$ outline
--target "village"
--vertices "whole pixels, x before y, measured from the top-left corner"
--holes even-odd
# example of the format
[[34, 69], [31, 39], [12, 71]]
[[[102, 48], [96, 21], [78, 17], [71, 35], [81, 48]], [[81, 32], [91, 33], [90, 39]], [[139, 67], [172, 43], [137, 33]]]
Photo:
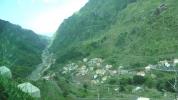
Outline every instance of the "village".
[[[148, 75], [149, 74], [152, 78], [156, 78], [157, 76], [151, 72], [155, 70], [157, 71], [166, 72], [177, 73], [177, 69], [176, 65], [178, 64], [178, 59], [174, 59], [171, 61], [166, 60], [162, 61], [159, 61], [157, 64], [153, 65], [149, 64], [149, 65], [138, 70], [133, 70], [124, 69], [124, 66], [115, 67], [110, 64], [105, 63], [103, 59], [99, 58], [87, 59], [89, 58], [85, 58], [81, 61], [76, 62], [78, 63], [72, 63], [65, 65], [61, 71], [60, 71], [64, 76], [68, 76], [70, 80], [71, 81], [75, 84], [81, 86], [84, 84], [87, 84], [87, 88], [88, 90], [99, 91], [107, 91], [108, 93], [112, 92], [112, 95], [116, 95], [121, 94], [120, 89], [121, 89], [120, 84], [111, 84], [107, 82], [114, 77], [118, 77], [119, 78], [126, 75], [133, 76], [137, 76], [144, 77]], [[28, 82], [24, 82], [26, 83], [18, 84], [20, 85], [16, 86], [24, 92], [27, 93], [33, 97], [38, 98], [40, 98], [40, 89], [37, 87]], [[12, 74], [10, 70], [6, 66], [2, 66], [1, 68], [0, 66], [0, 74], [4, 77], [10, 79], [12, 78]], [[145, 90], [145, 86], [141, 85], [137, 85], [139, 86], [134, 86], [134, 87], [131, 92], [134, 93], [139, 93], [144, 91]], [[53, 74], [41, 77], [41, 79], [48, 81], [53, 80], [53, 77], [55, 77], [55, 73], [53, 73]], [[139, 96], [134, 99], [135, 100], [149, 100], [152, 98]], [[98, 92], [97, 98], [100, 98], [97, 100], [103, 100], [100, 93]], [[166, 91], [163, 95], [163, 96], [167, 96]], [[84, 99], [79, 98], [82, 100]], [[117, 98], [113, 99], [114, 100]]]

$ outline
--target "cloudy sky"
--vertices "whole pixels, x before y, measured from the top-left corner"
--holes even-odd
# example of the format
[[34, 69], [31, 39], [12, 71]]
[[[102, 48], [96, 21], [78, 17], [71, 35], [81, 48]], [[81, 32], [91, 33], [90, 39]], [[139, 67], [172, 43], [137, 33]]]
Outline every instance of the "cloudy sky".
[[36, 32], [37, 33], [45, 35], [50, 35], [56, 31], [62, 21], [66, 18], [70, 16], [75, 12], [76, 12], [87, 3], [88, 0], [0, 0], [0, 19], [6, 20], [11, 22], [12, 23], [17, 24], [23, 27], [24, 28], [30, 29]]

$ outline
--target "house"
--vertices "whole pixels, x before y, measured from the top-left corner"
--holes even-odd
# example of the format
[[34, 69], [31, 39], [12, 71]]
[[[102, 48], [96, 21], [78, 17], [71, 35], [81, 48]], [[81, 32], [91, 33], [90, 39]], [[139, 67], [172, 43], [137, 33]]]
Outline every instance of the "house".
[[140, 71], [136, 73], [136, 75], [144, 77], [145, 76], [145, 72], [144, 71]]
[[150, 98], [142, 97], [138, 97], [137, 100], [150, 100]]
[[1, 66], [3, 67], [0, 67], [0, 75], [7, 78], [12, 78], [12, 74], [10, 69], [5, 66]]
[[96, 66], [97, 63], [101, 63], [100, 64], [104, 61], [100, 58], [95, 58], [91, 59], [88, 63], [87, 61], [88, 65], [89, 66]]
[[138, 86], [139, 87], [134, 88], [132, 91], [133, 93], [141, 91], [143, 91], [143, 88]]
[[145, 67], [145, 71], [147, 72], [151, 70], [152, 66], [153, 65], [149, 65]]
[[112, 65], [106, 65], [105, 67], [107, 70], [112, 68]]
[[105, 70], [101, 69], [97, 69], [96, 72], [96, 74], [101, 75], [103, 75], [107, 72]]
[[20, 84], [17, 86], [19, 89], [25, 93], [26, 93], [35, 98], [40, 98], [41, 97], [40, 94], [40, 89], [28, 82], [27, 82]]
[[112, 75], [113, 76], [117, 74], [118, 72], [115, 70], [109, 70], [111, 76]]
[[86, 63], [88, 60], [87, 58], [84, 58], [83, 61], [84, 62]]
[[129, 74], [129, 71], [127, 70], [121, 70], [121, 69], [117, 72], [122, 75], [127, 74]]
[[89, 67], [89, 70], [92, 71], [94, 70], [94, 67]]
[[120, 88], [115, 88], [114, 91], [118, 91], [119, 89]]
[[159, 64], [161, 66], [170, 67], [171, 66], [167, 60], [163, 60], [165, 61], [160, 61]]
[[92, 77], [95, 79], [99, 76], [97, 74]]
[[177, 63], [178, 65], [178, 59], [174, 59], [173, 63], [176, 65]]
[[105, 77], [102, 77], [102, 81], [106, 81], [108, 77], [107, 76], [103, 76]]
[[42, 77], [42, 79], [46, 80], [50, 80], [50, 76], [46, 76]]

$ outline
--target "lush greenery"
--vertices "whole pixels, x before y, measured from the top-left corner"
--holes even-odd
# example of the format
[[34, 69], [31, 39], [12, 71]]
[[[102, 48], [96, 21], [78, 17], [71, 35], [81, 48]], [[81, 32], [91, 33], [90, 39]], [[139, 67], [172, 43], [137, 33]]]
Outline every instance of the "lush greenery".
[[[57, 31], [56, 37], [53, 43], [52, 48], [57, 54], [58, 60], [60, 62], [68, 61], [69, 59], [76, 58], [83, 56], [87, 56], [91, 54], [89, 54], [90, 49], [94, 47], [94, 48], [97, 47], [98, 44], [94, 42], [95, 38], [97, 37], [99, 38], [103, 37], [105, 31], [109, 30], [111, 26], [111, 25], [115, 23], [117, 19], [115, 18], [117, 17], [119, 12], [123, 9], [126, 8], [127, 4], [132, 1], [132, 2], [136, 0], [90, 0], [80, 11], [76, 13], [72, 16], [68, 18], [68, 19], [64, 21]], [[93, 42], [88, 45], [90, 47], [86, 47], [87, 51], [81, 48], [82, 47], [83, 47], [81, 43], [88, 41], [89, 40], [93, 41]], [[105, 41], [105, 39], [101, 40], [104, 41]]]
[[[62, 66], [67, 62], [80, 60], [85, 57], [89, 58], [100, 57], [105, 59], [105, 61], [115, 66], [116, 67], [122, 65], [128, 69], [132, 68], [137, 69], [144, 67], [149, 64], [154, 64], [161, 60], [168, 59], [173, 59], [178, 57], [178, 17], [178, 1], [176, 0], [91, 0], [78, 12], [77, 12], [63, 22], [56, 32], [55, 38], [51, 47], [51, 51], [55, 53], [57, 60], [53, 70]], [[150, 73], [146, 77], [136, 76], [123, 76], [113, 77], [107, 84], [114, 85], [120, 85], [120, 90], [121, 94], [119, 98], [128, 97], [123, 99], [135, 98], [134, 95], [145, 96], [150, 97], [159, 100], [172, 100], [174, 97], [174, 93], [175, 91], [170, 84], [174, 82], [174, 74], [170, 73], [160, 72], [152, 72], [158, 77], [154, 78]], [[84, 84], [83, 88], [79, 91], [73, 92], [80, 97], [86, 97], [90, 96], [96, 97], [97, 92], [91, 93], [89, 89], [86, 93], [86, 88], [92, 89]], [[145, 88], [144, 92], [134, 94], [130, 92], [137, 86], [141, 86]], [[168, 94], [171, 92], [170, 96], [164, 97], [163, 94], [166, 90]], [[106, 95], [105, 90], [101, 91], [103, 97]], [[69, 89], [67, 92], [71, 93], [72, 88], [67, 88]], [[110, 96], [116, 97], [119, 95], [113, 95], [111, 92]]]
[[14, 76], [14, 77], [18, 77], [18, 76], [22, 77], [26, 77], [33, 69], [34, 71], [35, 66], [41, 62], [41, 58], [40, 58], [42, 50], [45, 48], [46, 42], [47, 41], [44, 37], [40, 36], [39, 36], [33, 32], [34, 31], [24, 29], [17, 25], [14, 25], [6, 21], [0, 20], [0, 60], [0, 66], [6, 66], [10, 68], [11, 69]]
[[18, 84], [14, 81], [9, 79], [4, 78], [0, 76], [0, 100], [31, 100], [35, 99], [33, 98], [27, 94], [24, 93], [19, 89], [17, 87]]
[[[90, 0], [81, 10], [70, 17], [63, 22], [56, 33], [56, 37], [51, 48], [56, 55], [57, 59], [57, 63], [63, 63], [70, 60], [75, 60], [79, 58], [86, 57], [101, 57], [105, 59], [113, 64], [118, 65], [126, 65], [134, 67], [141, 67], [146, 65], [149, 63], [154, 63], [163, 59], [170, 59], [174, 58], [178, 56], [177, 49], [178, 51], [177, 28], [178, 23], [177, 21], [178, 17], [177, 15], [178, 7], [176, 6], [177, 0], [114, 0]], [[158, 14], [155, 14], [157, 10], [163, 3], [167, 8]]]
[[[60, 72], [61, 67], [67, 62], [82, 60], [84, 57], [91, 58], [99, 57], [104, 59], [107, 63], [111, 64], [117, 68], [117, 66], [123, 65], [125, 69], [138, 69], [144, 67], [149, 64], [154, 64], [161, 60], [177, 58], [178, 56], [178, 33], [178, 9], [178, 0], [91, 0], [78, 12], [77, 12], [63, 22], [57, 31], [52, 45], [50, 49], [56, 55], [56, 64], [44, 74], [47, 75], [50, 73], [54, 73], [57, 75], [50, 80], [39, 80], [32, 83], [39, 87], [41, 91], [42, 99], [47, 100], [73, 100], [86, 97], [91, 98], [97, 97], [99, 92], [101, 97], [107, 97], [121, 98], [127, 100], [135, 98], [138, 96], [145, 96], [159, 100], [173, 100], [175, 91], [170, 84], [174, 84], [174, 74], [156, 71], [152, 71], [144, 77], [136, 75], [124, 75], [114, 76], [104, 84], [91, 86], [88, 84], [77, 84], [70, 81], [70, 75], [64, 77]], [[34, 70], [35, 66], [41, 62], [40, 55], [46, 44], [46, 39], [43, 37], [37, 35], [33, 32], [29, 30], [23, 29], [19, 26], [11, 24], [8, 22], [0, 20], [0, 65], [5, 65], [9, 67], [15, 77], [25, 77], [30, 74], [31, 71]], [[15, 84], [12, 80], [2, 79], [0, 81], [0, 94], [2, 99], [15, 98], [21, 97], [20, 93], [16, 87], [15, 89]], [[132, 90], [138, 86], [142, 87], [145, 91], [133, 93]], [[119, 88], [118, 93], [114, 90]], [[164, 97], [164, 93], [169, 95]], [[107, 87], [111, 88], [110, 89], [109, 93]], [[24, 94], [26, 99], [28, 96]], [[164, 6], [164, 9], [160, 8]]]

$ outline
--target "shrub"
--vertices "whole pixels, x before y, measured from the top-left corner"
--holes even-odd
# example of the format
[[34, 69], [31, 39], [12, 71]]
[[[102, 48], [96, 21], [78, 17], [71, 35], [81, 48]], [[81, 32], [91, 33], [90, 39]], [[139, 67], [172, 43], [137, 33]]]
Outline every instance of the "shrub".
[[146, 79], [142, 76], [136, 75], [134, 76], [133, 77], [133, 82], [135, 85], [139, 85], [144, 84], [145, 80]]

